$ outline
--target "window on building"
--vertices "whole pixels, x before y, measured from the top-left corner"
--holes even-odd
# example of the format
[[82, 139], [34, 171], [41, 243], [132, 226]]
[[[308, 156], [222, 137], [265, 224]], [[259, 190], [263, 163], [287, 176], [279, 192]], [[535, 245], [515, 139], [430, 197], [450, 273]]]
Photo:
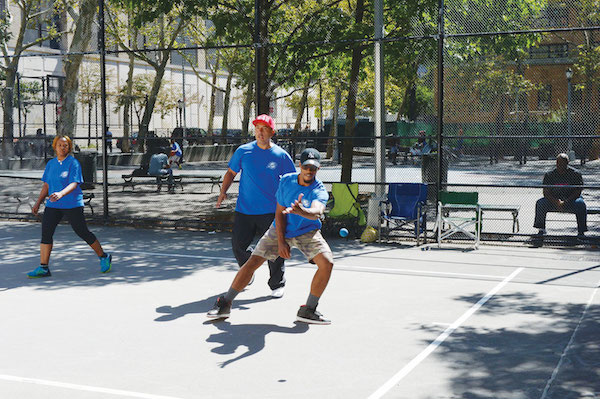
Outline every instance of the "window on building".
[[562, 58], [568, 58], [569, 53], [568, 50], [568, 44], [551, 44], [547, 45], [542, 45], [535, 47], [529, 49], [529, 55], [531, 59], [539, 59]]
[[538, 109], [541, 110], [549, 110], [551, 106], [552, 92], [552, 86], [548, 84], [549, 85], [543, 85], [538, 91]]
[[58, 103], [63, 91], [64, 77], [58, 76], [49, 75], [47, 78], [47, 103]]
[[[176, 51], [172, 51], [170, 61], [172, 65], [182, 65], [187, 66], [191, 64], [197, 67], [198, 63], [198, 53], [196, 49], [187, 49], [180, 52]], [[176, 41], [184, 47], [191, 47], [194, 45], [189, 37], [185, 36], [179, 36]], [[181, 54], [182, 52], [185, 56], [185, 57]]]
[[215, 94], [215, 115], [218, 116], [223, 116], [224, 114], [224, 92], [220, 90], [217, 90]]

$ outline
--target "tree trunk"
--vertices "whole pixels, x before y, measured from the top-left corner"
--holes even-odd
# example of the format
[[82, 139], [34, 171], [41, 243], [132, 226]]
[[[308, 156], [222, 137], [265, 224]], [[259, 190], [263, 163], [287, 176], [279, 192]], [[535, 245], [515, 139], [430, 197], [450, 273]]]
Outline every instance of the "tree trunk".
[[310, 77], [306, 83], [304, 88], [303, 88], [301, 100], [298, 106], [296, 119], [294, 127], [294, 134], [302, 130], [302, 126], [301, 125], [304, 112], [308, 98], [308, 92], [310, 84]]
[[[338, 123], [339, 109], [341, 101], [341, 90], [336, 85], [335, 92], [334, 103], [332, 119], [332, 125], [330, 131], [330, 137], [337, 137], [338, 133], [337, 127]], [[333, 152], [334, 146], [338, 140], [334, 138], [332, 141], [331, 139], [327, 148], [327, 153], [326, 158], [333, 158]]]
[[3, 90], [3, 120], [4, 124], [3, 129], [2, 154], [9, 156], [14, 152], [12, 146], [14, 134], [14, 129], [13, 122], [14, 124], [13, 110], [14, 106], [13, 101], [13, 94], [16, 78], [16, 67], [11, 66], [6, 71], [5, 87]]
[[242, 132], [242, 136], [248, 136], [250, 131], [248, 131], [250, 120], [250, 114], [253, 101], [254, 97], [254, 82], [251, 81], [248, 86], [244, 103], [243, 108]]
[[149, 132], [149, 125], [153, 114], [153, 110], [156, 103], [158, 93], [160, 89], [162, 81], [165, 71], [166, 64], [168, 60], [168, 55], [165, 55], [163, 51], [163, 61], [160, 65], [156, 72], [152, 86], [145, 105], [144, 112], [141, 122], [140, 127], [140, 131], [138, 135], [138, 141], [142, 147], [141, 149], [142, 153], [144, 151], [143, 146], [145, 140], [140, 140], [140, 137], [147, 137]]
[[233, 73], [230, 71], [227, 78], [224, 101], [223, 121], [222, 126], [222, 136], [226, 136], [228, 129], [228, 116], [230, 105], [231, 89], [233, 77]]
[[[362, 61], [364, 48], [361, 45], [352, 49], [352, 56], [348, 96], [346, 104], [346, 112], [343, 150], [342, 159], [341, 182], [349, 183], [352, 181], [353, 145], [354, 128], [356, 113], [356, 101], [358, 86], [360, 65]], [[364, 11], [364, 0], [358, 0], [356, 7], [356, 15], [355, 20], [356, 24], [362, 23]]]
[[216, 95], [217, 87], [216, 89], [218, 71], [219, 67], [219, 59], [217, 58], [214, 68], [212, 72], [212, 78], [211, 93], [209, 103], [209, 112], [207, 132], [207, 136], [213, 136], [214, 119], [215, 113], [216, 99]]
[[122, 152], [130, 152], [130, 144], [129, 140], [131, 127], [130, 122], [130, 115], [132, 111], [132, 98], [133, 78], [134, 66], [135, 68], [134, 60], [135, 60], [134, 56], [131, 52], [129, 55], [129, 64], [128, 77], [126, 83], [126, 101], [124, 106], [124, 110], [123, 117], [124, 118], [123, 125], [124, 126], [122, 144]]
[[[75, 126], [77, 118], [77, 102], [79, 83], [79, 70], [84, 55], [78, 54], [66, 56], [64, 63], [65, 80], [61, 97], [61, 112], [58, 117], [57, 126], [57, 134], [71, 136], [75, 135]], [[87, 51], [90, 40], [92, 36], [92, 30], [97, 10], [97, 0], [84, 0], [80, 3], [79, 12], [79, 16], [75, 24], [76, 27], [69, 50], [70, 53], [79, 53]]]
[[360, 47], [353, 50], [351, 71], [350, 76], [350, 83], [348, 97], [347, 99], [345, 124], [342, 157], [342, 161], [341, 182], [350, 183], [352, 180], [352, 174], [353, 152], [354, 142], [353, 138], [354, 134], [354, 126], [356, 118], [356, 101], [360, 66], [363, 56], [362, 51], [364, 50]]

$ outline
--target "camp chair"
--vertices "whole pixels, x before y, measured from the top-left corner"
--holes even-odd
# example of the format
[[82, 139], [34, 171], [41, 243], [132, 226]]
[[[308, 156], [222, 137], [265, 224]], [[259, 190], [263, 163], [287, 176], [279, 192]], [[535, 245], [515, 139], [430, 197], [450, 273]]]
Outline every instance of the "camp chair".
[[[469, 238], [474, 239], [474, 248], [477, 249], [480, 240], [481, 224], [481, 209], [478, 203], [478, 192], [455, 192], [439, 191], [439, 197], [437, 217], [438, 247], [440, 247], [442, 240], [460, 232]], [[449, 227], [447, 230], [443, 231], [446, 223]], [[470, 227], [473, 227], [474, 233], [470, 231]]]
[[417, 240], [417, 247], [419, 244], [419, 238], [422, 232], [426, 242], [426, 212], [425, 205], [427, 198], [427, 184], [417, 183], [390, 183], [388, 190], [387, 200], [379, 202], [382, 209], [380, 213], [379, 232], [379, 239], [381, 243], [382, 231], [382, 224], [385, 223], [385, 228], [386, 238], [389, 238], [390, 231], [397, 230], [402, 230], [403, 226], [412, 224], [414, 227], [414, 233]]
[[333, 208], [325, 215], [325, 229], [331, 232], [336, 225], [342, 225], [352, 232], [353, 232], [355, 237], [358, 236], [360, 227], [366, 225], [366, 220], [365, 215], [358, 201], [358, 183], [332, 183]]

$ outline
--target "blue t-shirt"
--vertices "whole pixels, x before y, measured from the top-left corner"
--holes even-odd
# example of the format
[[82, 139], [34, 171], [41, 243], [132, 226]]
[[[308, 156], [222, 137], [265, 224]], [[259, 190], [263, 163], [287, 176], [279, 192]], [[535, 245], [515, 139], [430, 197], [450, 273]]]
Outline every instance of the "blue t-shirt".
[[177, 142], [173, 142], [173, 143], [171, 146], [171, 151], [175, 152], [175, 155], [180, 157], [182, 156], [182, 152], [180, 147], [178, 143]]
[[161, 174], [161, 170], [166, 167], [168, 163], [168, 159], [167, 155], [163, 153], [153, 154], [150, 160], [149, 164], [148, 175], [157, 175]]
[[[308, 186], [303, 186], [298, 183], [298, 172], [284, 175], [281, 179], [276, 195], [278, 204], [287, 208], [297, 199], [301, 193], [303, 194], [302, 203], [304, 207], [309, 208], [314, 200], [318, 201], [326, 205], [329, 197], [327, 190], [321, 181], [316, 179]], [[291, 238], [299, 236], [313, 230], [320, 229], [322, 225], [320, 220], [311, 220], [295, 214], [286, 214], [287, 224], [285, 234], [285, 238]]]
[[248, 215], [260, 215], [274, 213], [276, 209], [275, 195], [282, 175], [296, 171], [293, 161], [287, 152], [273, 143], [269, 149], [263, 150], [253, 141], [237, 148], [227, 166], [236, 173], [242, 172], [239, 187], [239, 193], [236, 206], [236, 211]]
[[62, 190], [70, 184], [74, 182], [78, 184], [74, 190], [57, 201], [52, 202], [48, 199], [45, 205], [50, 208], [69, 209], [84, 206], [82, 189], [78, 186], [83, 182], [82, 172], [80, 164], [73, 156], [69, 155], [61, 162], [56, 158], [51, 159], [46, 166], [41, 180], [49, 185], [49, 195]]

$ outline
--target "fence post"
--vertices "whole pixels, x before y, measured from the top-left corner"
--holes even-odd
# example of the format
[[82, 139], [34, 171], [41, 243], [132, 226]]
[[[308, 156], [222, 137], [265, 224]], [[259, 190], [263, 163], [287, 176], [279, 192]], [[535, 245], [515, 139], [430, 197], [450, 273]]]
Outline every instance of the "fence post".
[[105, 58], [106, 54], [105, 41], [105, 27], [104, 12], [105, 4], [104, 0], [99, 0], [99, 38], [100, 61], [101, 77], [101, 106], [102, 144], [103, 148], [102, 152], [103, 166], [103, 188], [104, 218], [108, 219], [109, 215], [108, 200], [108, 157], [106, 145], [107, 118], [106, 91], [106, 62]]
[[438, 74], [437, 78], [438, 82], [438, 107], [437, 114], [438, 123], [437, 130], [438, 152], [437, 166], [438, 170], [436, 185], [436, 204], [437, 204], [439, 193], [442, 189], [443, 163], [443, 122], [444, 86], [444, 42], [445, 38], [444, 29], [444, 0], [439, 0], [438, 31]]

